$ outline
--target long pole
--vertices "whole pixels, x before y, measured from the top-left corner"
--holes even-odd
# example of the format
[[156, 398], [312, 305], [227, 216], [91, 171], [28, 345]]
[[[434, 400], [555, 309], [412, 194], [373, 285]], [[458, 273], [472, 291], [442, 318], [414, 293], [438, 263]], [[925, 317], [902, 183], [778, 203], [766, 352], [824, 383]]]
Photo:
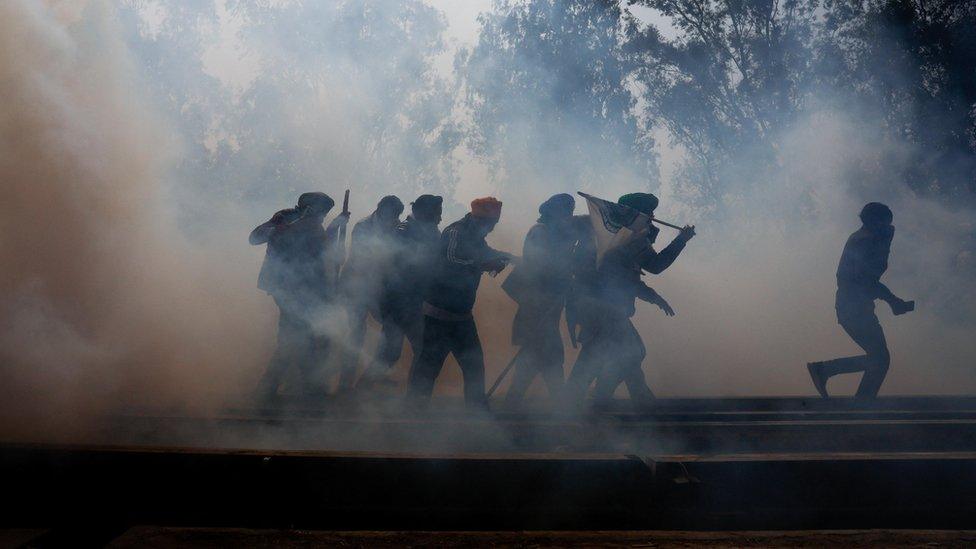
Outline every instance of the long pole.
[[[683, 230], [683, 227], [655, 218], [652, 218], [652, 222], [665, 226], [678, 230]], [[578, 190], [577, 194], [587, 199], [602, 200], [582, 192]]]
[[[350, 190], [346, 189], [344, 193], [343, 205], [342, 214], [349, 214], [349, 204]], [[346, 229], [346, 225], [343, 225], [340, 229], [339, 233], [340, 237], [343, 242], [345, 241]]]
[[[346, 235], [347, 225], [345, 224], [339, 228], [337, 238], [337, 243], [339, 246], [344, 260], [345, 253]], [[349, 214], [349, 202], [350, 190], [346, 188], [343, 200], [342, 214]], [[335, 266], [336, 274], [335, 278], [337, 286], [343, 261], [339, 261]]]
[[656, 218], [652, 218], [652, 222], [668, 227], [679, 230], [683, 230], [683, 227], [680, 227], [676, 225]]
[[507, 375], [513, 368], [521, 352], [521, 348], [510, 361], [506, 367], [499, 376], [494, 383], [490, 389], [487, 394], [487, 399], [490, 399], [494, 393], [498, 388], [504, 379]]

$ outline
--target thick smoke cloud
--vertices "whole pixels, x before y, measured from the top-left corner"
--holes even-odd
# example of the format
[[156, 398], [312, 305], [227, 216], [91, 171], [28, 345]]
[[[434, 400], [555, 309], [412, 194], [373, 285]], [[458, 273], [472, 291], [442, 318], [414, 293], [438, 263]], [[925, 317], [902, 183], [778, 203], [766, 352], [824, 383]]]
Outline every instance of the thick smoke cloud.
[[3, 236], [0, 282], [0, 359], [3, 375], [1, 407], [5, 432], [27, 426], [16, 419], [25, 416], [48, 420], [51, 428], [71, 428], [78, 411], [98, 412], [125, 403], [183, 403], [206, 408], [209, 394], [239, 384], [233, 375], [258, 361], [269, 339], [263, 333], [270, 323], [265, 307], [248, 292], [252, 285], [225, 265], [239, 253], [192, 249], [164, 212], [162, 199], [167, 173], [178, 143], [142, 98], [142, 90], [109, 5], [103, 2], [46, 4], [28, 0], [14, 0], [0, 4], [0, 99], [4, 106], [0, 122], [0, 178], [3, 184], [0, 218]]
[[[884, 394], [966, 393], [976, 389], [971, 364], [976, 348], [971, 340], [973, 292], [971, 274], [955, 262], [971, 225], [966, 211], [952, 212], [936, 201], [920, 199], [902, 186], [869, 180], [878, 163], [893, 151], [864, 138], [866, 128], [852, 124], [848, 113], [820, 112], [807, 118], [781, 140], [779, 163], [773, 181], [749, 182], [755, 189], [736, 198], [723, 218], [700, 224], [700, 236], [691, 242], [684, 258], [655, 285], [679, 310], [672, 320], [645, 309], [638, 316], [650, 350], [645, 366], [652, 384], [666, 394], [739, 395], [809, 394], [811, 389], [803, 368], [804, 362], [860, 353], [836, 323], [833, 310], [834, 274], [845, 240], [859, 225], [857, 214], [864, 203], [875, 199], [889, 204], [895, 212], [896, 234], [886, 281], [895, 293], [919, 301], [917, 312], [894, 318], [884, 303], [876, 304], [893, 356]], [[858, 375], [831, 381], [831, 390], [850, 393], [857, 387]], [[851, 179], [861, 178], [859, 186], [847, 184]]]
[[[919, 300], [918, 312], [895, 319], [880, 305], [894, 360], [884, 393], [959, 393], [974, 391], [972, 211], [948, 207], [936, 197], [918, 197], [883, 167], [925, 154], [916, 144], [887, 140], [888, 128], [827, 87], [801, 88], [811, 96], [756, 148], [740, 147], [722, 161], [729, 174], [706, 204], [687, 190], [698, 181], [688, 167], [695, 143], [673, 138], [674, 125], [649, 116], [662, 109], [635, 78], [635, 61], [619, 43], [641, 27], [623, 10], [619, 24], [602, 19], [596, 47], [577, 32], [588, 27], [585, 10], [555, 24], [544, 19], [563, 4], [506, 18], [517, 2], [496, 4], [449, 75], [436, 73], [436, 61], [450, 54], [442, 40], [447, 20], [425, 3], [158, 3], [149, 11], [142, 2], [84, 4], [12, 0], [0, 4], [0, 179], [3, 183], [0, 306], [3, 411], [8, 417], [45, 414], [106, 409], [127, 402], [214, 406], [250, 390], [272, 350], [275, 313], [271, 300], [254, 287], [263, 250], [246, 245], [247, 232], [307, 190], [353, 191], [353, 221], [367, 215], [380, 196], [396, 191], [407, 203], [424, 189], [446, 194], [445, 223], [459, 217], [470, 197], [494, 193], [507, 204], [491, 244], [517, 253], [540, 200], [553, 193], [583, 189], [610, 198], [628, 190], [652, 190], [662, 196], [660, 218], [698, 224], [699, 233], [671, 271], [649, 280], [679, 313], [670, 319], [642, 304], [636, 318], [649, 350], [645, 368], [658, 395], [813, 394], [803, 363], [857, 351], [833, 320], [834, 269], [846, 236], [857, 228], [857, 211], [867, 200], [886, 200], [894, 210], [897, 229], [887, 281], [895, 292]], [[501, 278], [486, 280], [475, 310], [487, 355], [490, 382], [513, 354], [508, 335], [515, 306], [499, 289]], [[209, 73], [203, 56], [229, 25], [246, 78], [223, 80]], [[546, 23], [547, 32], [574, 32], [573, 40], [517, 41], [519, 31]], [[438, 389], [459, 393], [459, 375], [449, 366]], [[611, 56], [612, 63], [593, 73], [593, 56]]]

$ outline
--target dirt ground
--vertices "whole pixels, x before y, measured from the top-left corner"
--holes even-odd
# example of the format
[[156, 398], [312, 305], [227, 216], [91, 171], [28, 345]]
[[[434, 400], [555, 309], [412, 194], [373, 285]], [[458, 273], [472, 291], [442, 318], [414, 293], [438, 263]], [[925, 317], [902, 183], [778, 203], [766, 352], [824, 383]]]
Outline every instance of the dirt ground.
[[287, 548], [320, 547], [367, 548], [488, 547], [535, 548], [580, 547], [641, 548], [684, 548], [693, 547], [726, 548], [758, 547], [769, 548], [877, 547], [896, 548], [976, 547], [976, 531], [923, 531], [903, 530], [755, 532], [684, 532], [678, 531], [604, 532], [340, 532], [285, 530], [206, 529], [135, 527], [114, 540], [108, 547], [171, 548], [262, 547]]

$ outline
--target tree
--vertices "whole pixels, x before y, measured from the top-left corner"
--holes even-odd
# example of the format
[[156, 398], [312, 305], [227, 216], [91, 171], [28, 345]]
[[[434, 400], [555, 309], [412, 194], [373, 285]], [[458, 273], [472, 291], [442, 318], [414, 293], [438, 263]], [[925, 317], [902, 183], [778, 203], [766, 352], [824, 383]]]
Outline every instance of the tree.
[[[439, 192], [450, 194], [457, 179], [452, 154], [462, 137], [453, 120], [455, 89], [434, 70], [434, 59], [444, 51], [443, 34], [446, 24], [443, 15], [420, 0], [374, 1], [317, 1], [267, 2], [256, 0], [226, 0], [227, 15], [235, 20], [232, 28], [257, 74], [244, 90], [232, 90], [204, 71], [201, 58], [219, 23], [214, 0], [197, 0], [187, 3], [167, 3], [160, 27], [155, 33], [133, 33], [133, 45], [144, 62], [147, 78], [184, 139], [185, 149], [177, 176], [190, 190], [197, 204], [181, 203], [181, 212], [203, 215], [209, 205], [235, 199], [247, 205], [289, 204], [300, 191], [319, 189], [335, 191], [349, 187], [373, 194]], [[138, 26], [137, 13], [146, 2], [130, 1], [127, 27]]]
[[628, 51], [641, 60], [634, 77], [642, 86], [650, 124], [663, 124], [674, 141], [688, 152], [689, 159], [683, 174], [703, 203], [711, 203], [743, 182], [763, 177], [763, 171], [774, 168], [776, 163], [775, 146], [782, 132], [793, 124], [804, 107], [806, 94], [813, 77], [811, 44], [815, 26], [816, 0], [630, 0], [634, 4], [657, 10], [670, 18], [680, 34], [676, 39], [665, 39], [653, 25], [630, 27], [627, 44]]
[[623, 30], [627, 23], [618, 1], [562, 0], [506, 0], [494, 4], [491, 12], [481, 15], [479, 40], [471, 50], [461, 52], [456, 63], [464, 84], [465, 106], [469, 109], [471, 121], [467, 142], [476, 155], [490, 162], [499, 181], [511, 183], [528, 183], [549, 189], [571, 189], [611, 183], [628, 188], [645, 188], [657, 182], [657, 166], [653, 140], [639, 122], [636, 111], [636, 99], [628, 80], [634, 65], [623, 50]]
[[882, 121], [885, 140], [899, 153], [890, 155], [881, 175], [904, 183], [919, 194], [971, 205], [976, 197], [976, 70], [976, 4], [949, 0], [828, 0], [825, 4], [825, 23], [820, 45], [820, 72], [824, 83], [836, 90], [848, 111], [860, 114], [866, 122]]
[[280, 171], [270, 175], [283, 180], [318, 173], [356, 187], [388, 192], [451, 191], [456, 179], [450, 154], [460, 141], [460, 134], [452, 121], [454, 92], [433, 69], [434, 58], [443, 52], [443, 33], [446, 23], [442, 14], [419, 0], [380, 2], [365, 0], [357, 2], [293, 2], [276, 6], [240, 1], [236, 7], [245, 19], [245, 39], [261, 46], [267, 57], [261, 77], [243, 99], [241, 129], [247, 154], [260, 156]]

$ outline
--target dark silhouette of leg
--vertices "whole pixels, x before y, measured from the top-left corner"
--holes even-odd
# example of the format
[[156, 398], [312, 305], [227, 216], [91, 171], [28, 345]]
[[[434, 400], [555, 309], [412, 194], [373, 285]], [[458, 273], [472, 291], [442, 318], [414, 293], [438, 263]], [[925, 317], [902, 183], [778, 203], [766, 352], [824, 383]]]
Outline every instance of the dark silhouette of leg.
[[392, 367], [399, 359], [402, 353], [403, 342], [405, 334], [397, 317], [390, 313], [383, 317], [379, 342], [375, 355], [361, 378], [357, 383], [357, 388], [368, 388], [386, 377]]
[[621, 345], [625, 348], [627, 359], [623, 362], [626, 366], [623, 372], [622, 381], [626, 385], [631, 400], [636, 404], [640, 405], [647, 404], [655, 398], [646, 381], [645, 375], [642, 367], [646, 354], [646, 349], [640, 336], [632, 322], [628, 320], [621, 339], [626, 342]]
[[304, 307], [302, 317], [301, 335], [302, 339], [300, 346], [301, 352], [298, 359], [298, 366], [303, 385], [302, 392], [306, 397], [321, 398], [328, 394], [329, 380], [332, 376], [327, 368], [332, 347], [332, 338], [323, 324], [323, 319], [327, 318], [332, 313], [327, 303], [313, 298], [307, 298], [303, 301]]
[[883, 330], [875, 315], [870, 321], [851, 329], [844, 328], [857, 344], [866, 351], [864, 373], [855, 396], [859, 398], [872, 398], [876, 397], [884, 381], [890, 365], [890, 355]]
[[308, 326], [303, 347], [302, 358], [299, 363], [299, 369], [303, 383], [302, 392], [304, 396], [313, 398], [325, 396], [328, 392], [328, 381], [325, 369], [325, 365], [330, 347], [328, 337], [314, 332], [311, 326]]
[[302, 322], [300, 316], [291, 306], [290, 300], [275, 296], [274, 300], [279, 310], [276, 349], [270, 360], [266, 370], [258, 384], [257, 393], [260, 398], [270, 399], [277, 395], [280, 386], [287, 372], [299, 359], [303, 337]]
[[541, 338], [541, 343], [539, 347], [539, 353], [536, 359], [537, 367], [546, 385], [549, 397], [552, 402], [560, 402], [563, 398], [565, 383], [563, 367], [565, 356], [562, 340], [557, 327], [551, 331], [546, 332], [545, 337]]
[[360, 304], [351, 304], [346, 308], [349, 322], [349, 333], [346, 341], [347, 345], [340, 371], [339, 390], [350, 390], [355, 384], [360, 362], [360, 358], [366, 330], [368, 309]]
[[865, 351], [864, 355], [836, 359], [810, 365], [811, 375], [818, 374], [825, 384], [831, 376], [848, 373], [865, 372], [856, 394], [857, 398], [871, 398], [876, 397], [887, 373], [890, 363], [890, 356], [883, 330], [874, 312], [852, 318], [841, 319], [841, 325], [851, 338]]
[[450, 322], [442, 321], [425, 316], [423, 341], [421, 353], [414, 360], [411, 369], [407, 396], [409, 400], [421, 405], [429, 402], [436, 379], [442, 369], [444, 361], [454, 345], [452, 340], [454, 336]]
[[529, 345], [525, 345], [519, 349], [514, 368], [513, 379], [511, 384], [506, 392], [505, 402], [507, 406], [514, 406], [521, 402], [527, 390], [538, 372], [534, 363], [534, 357], [531, 356], [532, 351]]
[[516, 405], [523, 399], [526, 392], [537, 375], [541, 375], [547, 387], [550, 400], [558, 402], [563, 399], [565, 381], [563, 370], [564, 353], [561, 339], [557, 330], [548, 331], [539, 333], [538, 337], [523, 345], [520, 349], [512, 383], [506, 394], [506, 405]]
[[563, 396], [564, 401], [568, 407], [580, 407], [585, 400], [590, 387], [597, 378], [604, 363], [602, 355], [605, 346], [603, 341], [605, 328], [591, 318], [583, 325], [580, 335], [581, 349], [564, 385]]
[[451, 349], [458, 361], [463, 376], [465, 404], [470, 408], [487, 408], [487, 401], [485, 393], [485, 371], [483, 351], [475, 323], [472, 319], [454, 323], [454, 336]]
[[645, 381], [642, 365], [646, 351], [638, 332], [629, 319], [620, 318], [607, 325], [606, 334], [602, 346], [605, 363], [600, 372], [593, 395], [594, 402], [600, 405], [606, 405], [612, 397], [617, 387], [622, 383], [626, 384], [632, 402], [643, 404], [655, 398]]

